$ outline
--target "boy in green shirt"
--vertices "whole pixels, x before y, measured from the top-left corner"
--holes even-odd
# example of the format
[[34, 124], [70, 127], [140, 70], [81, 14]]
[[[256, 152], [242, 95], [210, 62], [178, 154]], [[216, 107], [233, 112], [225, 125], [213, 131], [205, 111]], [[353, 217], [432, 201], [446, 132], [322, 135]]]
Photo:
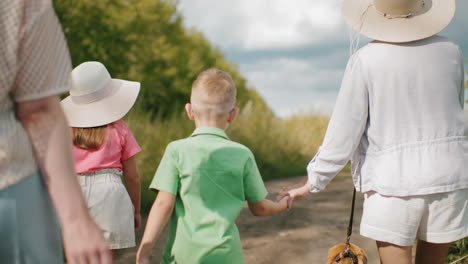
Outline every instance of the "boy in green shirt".
[[196, 129], [189, 138], [171, 142], [167, 147], [158, 169], [150, 186], [151, 189], [160, 190], [151, 209], [142, 241], [137, 254], [137, 263], [148, 263], [152, 247], [170, 218], [170, 232], [163, 258], [161, 263], [204, 264], [232, 264], [244, 263], [240, 238], [235, 222], [246, 200], [253, 214], [257, 216], [266, 216], [282, 212], [290, 206], [290, 198], [286, 197], [278, 203], [265, 199], [267, 193], [252, 153], [247, 147], [229, 140], [225, 131], [235, 118], [238, 112], [236, 105], [236, 87], [230, 75], [217, 69], [211, 69], [201, 73], [192, 86], [191, 103], [186, 104], [185, 109], [190, 119], [195, 121]]

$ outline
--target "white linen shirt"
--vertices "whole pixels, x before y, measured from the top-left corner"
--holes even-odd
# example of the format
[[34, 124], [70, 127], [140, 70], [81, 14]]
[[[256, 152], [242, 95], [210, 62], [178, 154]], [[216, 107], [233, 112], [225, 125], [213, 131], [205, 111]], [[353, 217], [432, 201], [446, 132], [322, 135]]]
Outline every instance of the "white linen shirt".
[[322, 145], [317, 154], [307, 167], [309, 180], [312, 192], [322, 191], [335, 175], [351, 160], [354, 184], [357, 190], [362, 192], [375, 191], [383, 195], [396, 196], [407, 196], [446, 192], [468, 187], [468, 141], [465, 135], [464, 106], [464, 76], [463, 59], [459, 47], [445, 38], [438, 36], [434, 36], [427, 39], [403, 44], [393, 44], [377, 42], [371, 42], [352, 56], [348, 64], [334, 110]]

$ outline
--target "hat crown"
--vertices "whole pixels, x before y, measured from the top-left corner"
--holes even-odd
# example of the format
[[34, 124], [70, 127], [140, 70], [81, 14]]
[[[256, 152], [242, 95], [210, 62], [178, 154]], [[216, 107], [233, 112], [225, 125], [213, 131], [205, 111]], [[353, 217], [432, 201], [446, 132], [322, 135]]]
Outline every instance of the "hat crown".
[[72, 82], [72, 87], [69, 93], [73, 96], [79, 96], [88, 95], [96, 92], [107, 87], [109, 83], [112, 80], [110, 75], [106, 68], [102, 63], [94, 61], [86, 62], [81, 64], [74, 69], [71, 74]]
[[382, 13], [390, 15], [401, 16], [416, 12], [424, 5], [424, 0], [373, 0], [375, 8]]

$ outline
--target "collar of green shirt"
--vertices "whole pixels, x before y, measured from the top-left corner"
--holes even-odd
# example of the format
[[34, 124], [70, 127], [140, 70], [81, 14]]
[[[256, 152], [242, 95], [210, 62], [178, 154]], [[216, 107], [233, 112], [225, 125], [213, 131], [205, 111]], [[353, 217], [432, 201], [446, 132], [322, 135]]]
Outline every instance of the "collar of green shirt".
[[229, 140], [228, 136], [226, 135], [225, 131], [219, 128], [211, 127], [198, 127], [200, 128], [196, 128], [194, 132], [192, 133], [191, 137], [197, 136], [200, 135], [213, 135], [221, 137]]

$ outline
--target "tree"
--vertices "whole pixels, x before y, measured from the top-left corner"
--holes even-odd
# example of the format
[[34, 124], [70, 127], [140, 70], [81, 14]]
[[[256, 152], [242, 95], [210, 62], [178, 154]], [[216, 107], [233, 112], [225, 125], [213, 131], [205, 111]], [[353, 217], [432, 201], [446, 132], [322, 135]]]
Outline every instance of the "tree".
[[54, 4], [65, 33], [69, 46], [74, 66], [86, 61], [93, 60], [100, 61], [105, 64], [113, 77], [138, 81], [142, 82], [142, 89], [137, 105], [145, 111], [155, 115], [167, 116], [175, 110], [180, 111], [182, 105], [189, 100], [191, 84], [200, 71], [208, 68], [216, 67], [228, 72], [232, 75], [238, 90], [238, 101], [241, 106], [250, 101], [267, 109], [265, 103], [254, 90], [248, 89], [246, 81], [240, 74], [235, 66], [226, 61], [221, 52], [212, 46], [201, 33], [193, 29], [187, 30], [183, 24], [183, 18], [177, 10], [177, 0], [77, 0], [71, 1], [55, 0]]

